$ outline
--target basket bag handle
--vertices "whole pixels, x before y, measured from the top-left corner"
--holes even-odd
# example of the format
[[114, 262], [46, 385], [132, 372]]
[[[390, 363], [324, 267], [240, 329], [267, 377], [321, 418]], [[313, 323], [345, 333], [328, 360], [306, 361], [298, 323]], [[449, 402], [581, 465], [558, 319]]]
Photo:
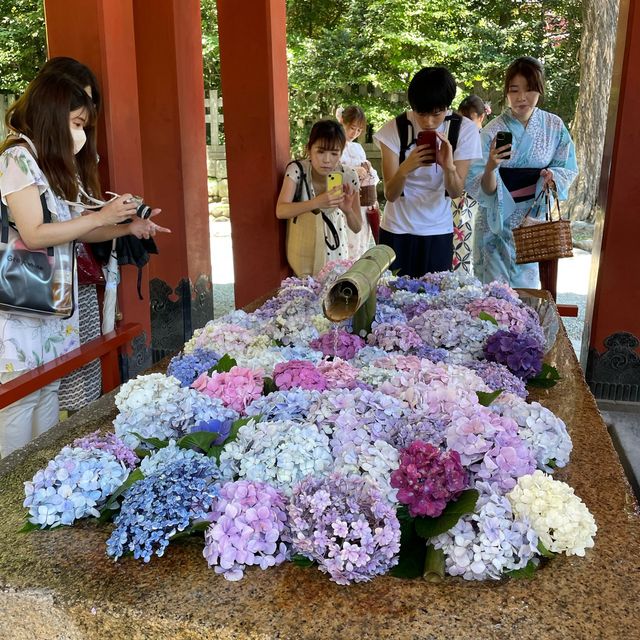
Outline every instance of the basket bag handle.
[[[549, 222], [553, 221], [553, 213], [554, 209], [557, 210], [558, 220], [562, 219], [556, 183], [552, 180], [544, 186], [535, 198], [522, 220], [519, 226], [524, 226], [526, 218], [535, 210], [539, 210], [544, 200], [545, 211], [545, 220]], [[554, 200], [554, 206], [551, 205], [551, 199], [552, 195]]]

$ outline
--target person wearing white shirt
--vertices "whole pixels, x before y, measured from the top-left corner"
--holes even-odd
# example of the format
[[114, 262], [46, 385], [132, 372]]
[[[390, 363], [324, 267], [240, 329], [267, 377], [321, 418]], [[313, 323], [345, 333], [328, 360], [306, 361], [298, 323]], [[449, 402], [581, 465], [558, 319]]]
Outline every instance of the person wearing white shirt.
[[[453, 254], [452, 234], [453, 226], [451, 199], [462, 195], [470, 161], [481, 157], [482, 153], [477, 127], [468, 119], [462, 116], [455, 151], [447, 136], [451, 119], [450, 106], [456, 94], [455, 79], [445, 67], [425, 67], [414, 76], [408, 87], [408, 98], [411, 108], [406, 115], [409, 125], [410, 139], [405, 143], [406, 157], [401, 161], [401, 142], [396, 119], [389, 120], [374, 136], [374, 140], [381, 150], [385, 197], [387, 201], [380, 231], [380, 242], [394, 249], [397, 258], [389, 268], [409, 277], [420, 277], [429, 272], [451, 270]], [[417, 145], [416, 140], [421, 131], [436, 131], [436, 149], [429, 144]]]

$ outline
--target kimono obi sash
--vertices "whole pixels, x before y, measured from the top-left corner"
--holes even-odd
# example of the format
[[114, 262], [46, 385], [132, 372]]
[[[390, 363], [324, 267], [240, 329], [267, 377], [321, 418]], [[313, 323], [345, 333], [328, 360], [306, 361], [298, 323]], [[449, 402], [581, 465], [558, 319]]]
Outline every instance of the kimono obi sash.
[[540, 176], [541, 168], [521, 168], [499, 167], [499, 173], [504, 185], [516, 203], [523, 202], [534, 198], [536, 191], [536, 186]]

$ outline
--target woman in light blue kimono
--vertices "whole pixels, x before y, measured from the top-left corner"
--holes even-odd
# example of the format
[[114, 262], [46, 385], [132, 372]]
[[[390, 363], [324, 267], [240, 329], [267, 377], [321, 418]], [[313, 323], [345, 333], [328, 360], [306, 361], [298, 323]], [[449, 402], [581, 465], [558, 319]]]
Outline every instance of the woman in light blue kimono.
[[[466, 183], [466, 190], [478, 200], [479, 208], [474, 231], [473, 254], [474, 273], [483, 283], [498, 280], [516, 287], [540, 288], [538, 263], [517, 265], [515, 261], [515, 248], [512, 230], [520, 225], [535, 197], [546, 184], [555, 181], [560, 200], [567, 198], [569, 188], [578, 173], [574, 146], [567, 129], [559, 117], [538, 108], [537, 104], [544, 91], [544, 79], [542, 67], [535, 58], [523, 57], [514, 61], [506, 71], [504, 94], [507, 106], [501, 115], [485, 126], [481, 133], [483, 159], [472, 163]], [[513, 144], [496, 147], [496, 134], [500, 131], [511, 132]], [[533, 210], [530, 215], [536, 217], [544, 216], [544, 212]]]

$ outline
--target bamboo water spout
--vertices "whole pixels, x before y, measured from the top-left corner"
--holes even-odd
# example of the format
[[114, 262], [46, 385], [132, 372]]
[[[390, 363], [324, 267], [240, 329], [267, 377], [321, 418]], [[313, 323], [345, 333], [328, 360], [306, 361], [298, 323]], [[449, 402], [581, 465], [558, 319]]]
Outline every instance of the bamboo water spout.
[[[323, 305], [324, 314], [330, 321], [339, 322], [353, 316], [365, 306], [369, 308], [369, 315], [371, 315], [371, 307], [375, 311], [375, 298], [377, 284], [381, 276], [395, 258], [395, 253], [391, 248], [385, 245], [377, 245], [369, 250], [353, 264], [351, 268], [336, 280], [324, 298]], [[361, 327], [369, 331], [370, 327]], [[354, 331], [356, 329], [354, 318]]]

